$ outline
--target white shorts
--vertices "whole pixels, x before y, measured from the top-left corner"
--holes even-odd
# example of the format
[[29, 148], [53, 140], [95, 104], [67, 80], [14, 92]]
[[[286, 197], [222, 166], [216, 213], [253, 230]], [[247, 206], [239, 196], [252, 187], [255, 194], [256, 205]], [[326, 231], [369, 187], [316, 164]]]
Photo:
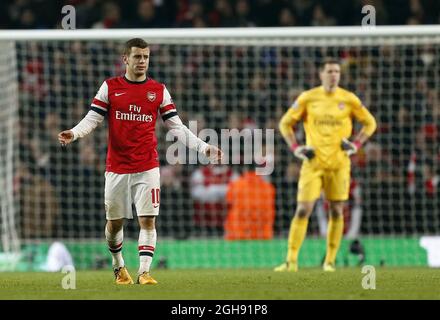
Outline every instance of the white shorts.
[[124, 218], [133, 219], [132, 208], [132, 203], [134, 203], [136, 210], [137, 216], [156, 216], [159, 214], [160, 194], [160, 172], [158, 167], [139, 173], [125, 174], [118, 174], [111, 172], [105, 172], [105, 208], [107, 220], [114, 220]]

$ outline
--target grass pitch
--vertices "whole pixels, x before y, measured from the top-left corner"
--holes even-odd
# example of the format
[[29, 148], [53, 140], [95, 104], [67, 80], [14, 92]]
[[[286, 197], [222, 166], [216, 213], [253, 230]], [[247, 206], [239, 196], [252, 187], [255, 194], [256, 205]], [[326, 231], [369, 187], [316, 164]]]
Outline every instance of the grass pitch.
[[[403, 268], [377, 267], [376, 272], [376, 289], [362, 289], [362, 278], [367, 275], [361, 272], [361, 268], [340, 268], [334, 273], [325, 273], [316, 268], [302, 269], [297, 273], [277, 273], [267, 269], [237, 269], [155, 270], [152, 274], [160, 284], [153, 286], [142, 286], [138, 285], [118, 286], [113, 283], [113, 275], [111, 271], [77, 271], [76, 276], [76, 289], [62, 289], [62, 279], [67, 275], [62, 273], [46, 273], [32, 272], [26, 273], [12, 272], [0, 273], [0, 299], [42, 299], [49, 300], [92, 299], [97, 300], [118, 299], [131, 300], [135, 299], [152, 300], [254, 300], [341, 299], [440, 299], [440, 270], [425, 268]], [[131, 274], [134, 278], [136, 270], [130, 270]]]

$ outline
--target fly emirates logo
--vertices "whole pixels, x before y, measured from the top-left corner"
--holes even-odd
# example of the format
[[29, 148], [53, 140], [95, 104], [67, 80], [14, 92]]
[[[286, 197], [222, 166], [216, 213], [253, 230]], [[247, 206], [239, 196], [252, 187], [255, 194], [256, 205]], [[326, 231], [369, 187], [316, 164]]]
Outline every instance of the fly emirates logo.
[[141, 107], [134, 105], [130, 105], [129, 107], [129, 111], [130, 112], [126, 113], [120, 111], [116, 111], [116, 119], [119, 120], [135, 121], [146, 122], [152, 122], [153, 120], [153, 115], [141, 114]]

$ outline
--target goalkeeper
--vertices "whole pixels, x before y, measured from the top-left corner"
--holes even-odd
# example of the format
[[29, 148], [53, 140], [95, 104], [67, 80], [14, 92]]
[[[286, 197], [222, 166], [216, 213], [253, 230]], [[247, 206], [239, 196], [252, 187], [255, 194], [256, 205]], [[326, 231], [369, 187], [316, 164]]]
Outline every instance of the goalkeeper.
[[[339, 87], [341, 69], [338, 61], [327, 59], [320, 66], [320, 74], [321, 86], [303, 92], [284, 115], [279, 124], [281, 134], [295, 156], [303, 161], [298, 184], [297, 203], [296, 211], [289, 230], [288, 247], [286, 262], [275, 268], [275, 271], [298, 271], [298, 254], [306, 234], [309, 218], [312, 212], [316, 201], [323, 189], [330, 206], [330, 213], [327, 234], [327, 244], [325, 261], [323, 267], [324, 271], [335, 271], [335, 262], [343, 232], [343, 212], [344, 202], [348, 199], [350, 182], [350, 156], [356, 153], [374, 132], [376, 128], [376, 122], [374, 118], [355, 94]], [[306, 144], [302, 145], [296, 140], [293, 128], [299, 121], [303, 121], [306, 137]], [[355, 138], [351, 140], [353, 118], [363, 124], [363, 128]]]

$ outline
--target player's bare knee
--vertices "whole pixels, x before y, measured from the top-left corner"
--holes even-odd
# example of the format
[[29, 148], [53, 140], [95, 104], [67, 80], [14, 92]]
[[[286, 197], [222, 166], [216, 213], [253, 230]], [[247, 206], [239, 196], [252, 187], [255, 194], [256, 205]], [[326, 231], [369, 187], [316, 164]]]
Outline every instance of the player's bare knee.
[[302, 205], [298, 205], [298, 206], [295, 213], [296, 216], [301, 219], [307, 218], [311, 215], [312, 209], [311, 209], [307, 206]]
[[115, 220], [108, 220], [107, 223], [106, 227], [109, 232], [113, 234], [118, 232], [122, 229], [123, 225], [123, 219], [119, 219]]
[[334, 203], [330, 203], [330, 208], [329, 213], [331, 218], [336, 219], [343, 216], [344, 202], [332, 202]]
[[155, 216], [142, 216], [138, 218], [141, 229], [147, 229], [152, 230], [150, 229], [155, 229]]
[[339, 211], [330, 211], [330, 213], [329, 214], [331, 219], [337, 219], [343, 216], [343, 213]]

